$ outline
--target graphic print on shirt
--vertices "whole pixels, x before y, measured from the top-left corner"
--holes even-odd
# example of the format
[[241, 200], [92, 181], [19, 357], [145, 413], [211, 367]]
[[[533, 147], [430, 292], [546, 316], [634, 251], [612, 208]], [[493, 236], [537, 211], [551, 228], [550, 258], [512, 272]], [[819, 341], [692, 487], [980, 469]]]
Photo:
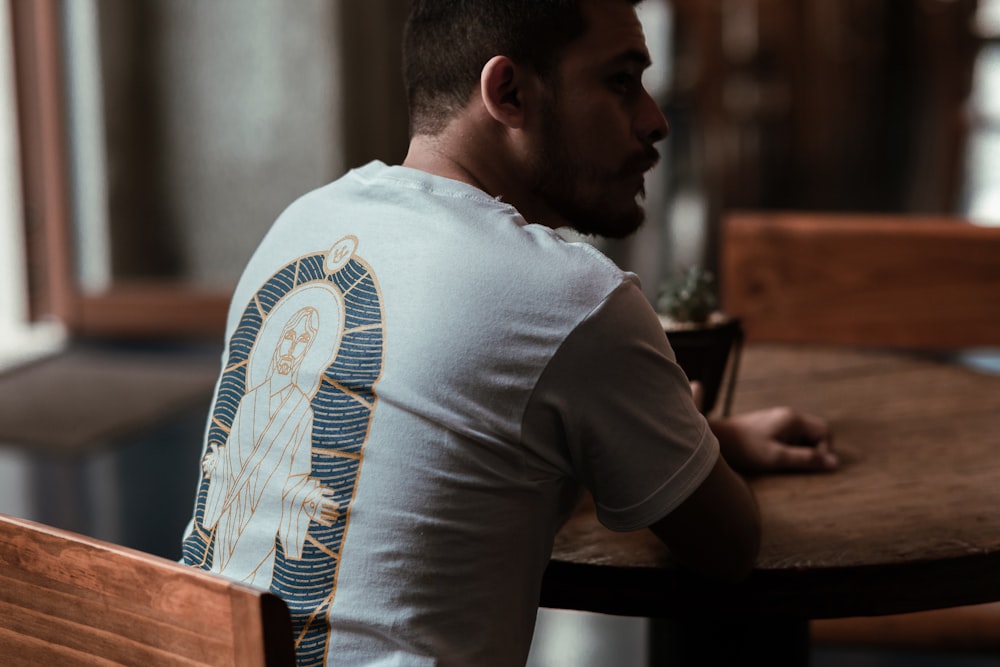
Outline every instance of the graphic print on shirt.
[[276, 273], [259, 289], [245, 309], [229, 345], [227, 361], [213, 408], [192, 530], [183, 543], [183, 562], [274, 592], [286, 601], [291, 609], [298, 666], [324, 665], [329, 637], [327, 614], [336, 592], [338, 567], [371, 419], [377, 398], [374, 389], [382, 371], [384, 322], [378, 283], [369, 266], [356, 255], [357, 239], [349, 235], [328, 251], [300, 258]]

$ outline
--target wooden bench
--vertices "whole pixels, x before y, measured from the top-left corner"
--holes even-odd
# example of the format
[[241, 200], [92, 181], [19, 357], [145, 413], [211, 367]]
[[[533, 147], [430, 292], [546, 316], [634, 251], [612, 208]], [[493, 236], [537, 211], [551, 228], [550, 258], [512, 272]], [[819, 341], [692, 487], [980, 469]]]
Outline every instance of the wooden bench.
[[295, 666], [290, 616], [286, 604], [276, 596], [162, 558], [26, 520], [0, 514], [0, 660], [6, 667], [48, 665], [64, 667], [102, 665], [203, 665], [245, 667]]
[[[726, 311], [741, 318], [748, 342], [815, 343], [948, 350], [985, 346], [1000, 349], [1000, 228], [978, 226], [955, 217], [810, 213], [732, 212], [724, 219], [720, 271], [721, 302]], [[810, 632], [815, 643], [924, 650], [1000, 651], [1000, 602], [902, 615], [813, 621]]]

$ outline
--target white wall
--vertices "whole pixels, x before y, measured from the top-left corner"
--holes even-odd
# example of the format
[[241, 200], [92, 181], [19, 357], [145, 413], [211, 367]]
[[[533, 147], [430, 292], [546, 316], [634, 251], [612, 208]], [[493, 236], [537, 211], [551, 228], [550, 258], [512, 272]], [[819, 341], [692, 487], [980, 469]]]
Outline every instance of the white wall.
[[305, 191], [331, 180], [344, 169], [344, 158], [337, 137], [342, 114], [343, 91], [338, 88], [337, 12], [330, 0], [298, 0], [280, 3], [269, 0], [162, 0], [159, 5], [161, 60], [154, 66], [160, 82], [164, 189], [172, 220], [177, 226], [179, 251], [186, 260], [185, 274], [197, 283], [220, 284], [233, 279], [280, 210]]

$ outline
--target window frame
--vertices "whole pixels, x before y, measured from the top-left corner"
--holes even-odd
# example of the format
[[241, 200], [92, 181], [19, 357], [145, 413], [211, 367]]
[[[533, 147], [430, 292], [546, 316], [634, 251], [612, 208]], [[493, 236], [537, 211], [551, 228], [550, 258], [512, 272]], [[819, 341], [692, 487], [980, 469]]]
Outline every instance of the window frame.
[[63, 41], [58, 0], [7, 1], [10, 9], [24, 212], [29, 318], [35, 321], [53, 317], [62, 322], [71, 337], [203, 338], [223, 335], [230, 292], [189, 285], [182, 280], [112, 281], [107, 288], [94, 292], [82, 289], [75, 270], [67, 119], [65, 73], [63, 69]]

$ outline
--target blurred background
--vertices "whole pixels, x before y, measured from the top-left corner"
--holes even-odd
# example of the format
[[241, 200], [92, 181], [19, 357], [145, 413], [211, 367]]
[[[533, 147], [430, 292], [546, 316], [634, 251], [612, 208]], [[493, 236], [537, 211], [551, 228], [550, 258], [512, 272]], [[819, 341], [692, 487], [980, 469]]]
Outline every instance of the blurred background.
[[[218, 368], [227, 299], [243, 265], [277, 214], [296, 197], [372, 159], [398, 163], [406, 153], [407, 129], [398, 50], [408, 0], [6, 0], [0, 3], [0, 509], [175, 558], [192, 499], [201, 437]], [[600, 244], [622, 267], [638, 272], [650, 299], [663, 279], [694, 263], [715, 267], [721, 215], [731, 209], [942, 213], [963, 215], [979, 224], [1000, 226], [1000, 44], [1000, 0], [646, 0], [639, 8], [655, 64], [645, 80], [672, 124], [662, 163], [648, 176], [647, 224], [632, 240]]]
[[[276, 215], [295, 197], [373, 158], [395, 163], [406, 153], [406, 109], [399, 72], [399, 40], [408, 0], [73, 0], [10, 0], [3, 19], [3, 181], [5, 190], [2, 231], [6, 257], [3, 325], [54, 319], [73, 333], [196, 333], [220, 324], [197, 322], [191, 303], [213, 314], [209, 298], [227, 294], [245, 261]], [[645, 80], [672, 122], [672, 136], [661, 145], [666, 158], [649, 180], [648, 223], [640, 238], [605, 247], [622, 265], [638, 271], [649, 291], [682, 264], [713, 264], [720, 214], [733, 208], [965, 214], [986, 225], [1000, 221], [1000, 197], [990, 165], [998, 144], [1000, 2], [984, 0], [648, 0], [640, 7], [655, 65]], [[144, 286], [159, 309], [121, 310], [115, 303]]]

